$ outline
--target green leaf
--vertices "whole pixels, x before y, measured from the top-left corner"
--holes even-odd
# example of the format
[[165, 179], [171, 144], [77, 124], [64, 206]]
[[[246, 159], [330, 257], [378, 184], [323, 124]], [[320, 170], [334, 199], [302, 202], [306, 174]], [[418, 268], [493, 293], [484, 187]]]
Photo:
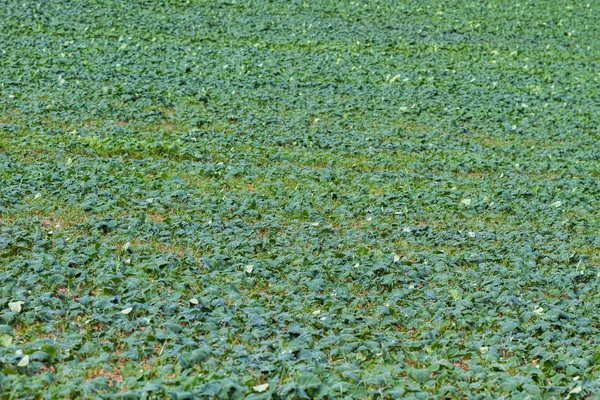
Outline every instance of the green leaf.
[[431, 371], [428, 369], [415, 369], [411, 371], [411, 377], [416, 381], [421, 384], [426, 382], [433, 378], [431, 378]]
[[302, 389], [318, 388], [322, 383], [321, 381], [316, 375], [308, 373], [305, 373], [296, 378], [296, 380], [295, 380], [299, 387], [304, 388]]
[[41, 345], [41, 350], [47, 353], [51, 358], [55, 358], [58, 355], [59, 349], [57, 346], [51, 344], [45, 343]]

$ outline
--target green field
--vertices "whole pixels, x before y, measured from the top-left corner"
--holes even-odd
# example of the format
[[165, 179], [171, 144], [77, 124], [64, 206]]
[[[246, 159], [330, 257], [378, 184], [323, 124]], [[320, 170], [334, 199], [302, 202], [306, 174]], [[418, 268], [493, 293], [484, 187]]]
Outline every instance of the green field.
[[455, 399], [540, 398], [600, 398], [600, 4], [595, 1], [313, 1], [0, 1], [0, 398], [347, 399], [374, 398]]

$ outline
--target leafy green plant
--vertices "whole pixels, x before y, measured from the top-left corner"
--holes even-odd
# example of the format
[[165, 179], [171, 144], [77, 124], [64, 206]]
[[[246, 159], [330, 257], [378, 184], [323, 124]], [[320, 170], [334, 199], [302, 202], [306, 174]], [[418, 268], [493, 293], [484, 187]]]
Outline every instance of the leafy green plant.
[[600, 395], [599, 295], [598, 138], [598, 9], [591, 3], [560, 2], [468, 3], [430, 1], [318, 2], [219, 1], [218, 2], [75, 1], [3, 2], [0, 6], [0, 393], [2, 398], [378, 398], [586, 398]]

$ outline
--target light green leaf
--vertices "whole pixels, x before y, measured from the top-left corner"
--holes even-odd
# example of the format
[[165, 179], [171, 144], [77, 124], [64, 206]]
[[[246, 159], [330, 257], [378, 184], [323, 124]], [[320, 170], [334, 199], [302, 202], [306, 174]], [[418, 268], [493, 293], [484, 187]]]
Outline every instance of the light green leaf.
[[269, 383], [265, 383], [263, 384], [257, 385], [253, 387], [253, 390], [260, 393], [265, 392], [269, 387]]
[[20, 313], [22, 310], [22, 306], [24, 303], [24, 301], [18, 301], [14, 302], [9, 302], [8, 305], [9, 309], [14, 312]]
[[30, 362], [29, 355], [25, 355], [18, 363], [17, 366], [20, 367], [25, 367], [29, 365], [29, 360]]
[[449, 295], [456, 301], [458, 301], [462, 299], [460, 292], [456, 289], [453, 288], [448, 290]]
[[0, 345], [4, 347], [10, 347], [12, 344], [13, 340], [12, 336], [11, 336], [7, 334], [1, 334], [0, 337]]
[[570, 391], [569, 394], [577, 394], [581, 392], [582, 392], [583, 388], [579, 385], [577, 386]]

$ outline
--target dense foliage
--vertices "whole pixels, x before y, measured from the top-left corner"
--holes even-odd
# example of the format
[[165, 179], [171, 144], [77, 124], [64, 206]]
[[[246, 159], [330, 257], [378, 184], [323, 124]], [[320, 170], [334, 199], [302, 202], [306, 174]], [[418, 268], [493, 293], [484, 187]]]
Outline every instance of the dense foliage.
[[5, 1], [0, 2], [0, 390], [1, 398], [39, 397], [160, 398], [414, 398], [583, 397], [600, 394], [599, 269], [600, 13], [596, 3], [570, 1], [288, 1]]

